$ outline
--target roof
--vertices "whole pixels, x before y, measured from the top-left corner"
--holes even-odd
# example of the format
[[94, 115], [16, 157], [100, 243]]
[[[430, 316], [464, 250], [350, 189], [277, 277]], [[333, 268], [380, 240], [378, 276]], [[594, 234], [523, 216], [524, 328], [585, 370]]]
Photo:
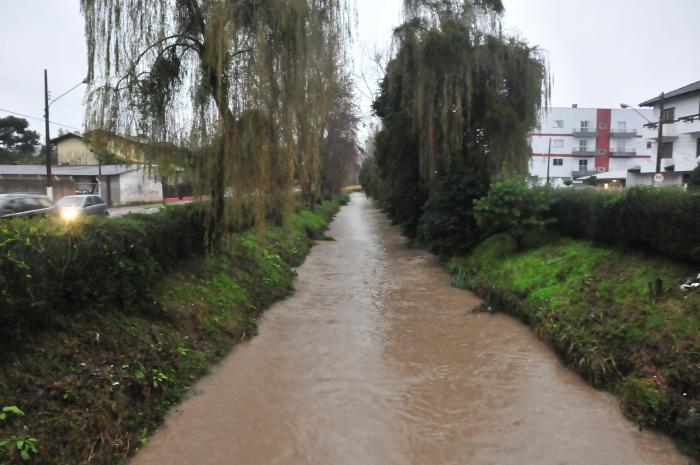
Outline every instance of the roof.
[[[690, 93], [696, 92], [700, 92], [700, 80], [680, 88], [664, 94], [664, 99], [667, 99], [684, 95]], [[658, 96], [643, 102], [638, 105], [640, 106], [654, 106], [654, 104], [660, 101], [660, 96]]]
[[62, 141], [67, 139], [74, 138], [83, 139], [83, 137], [78, 134], [72, 133], [67, 133], [50, 140], [52, 144], [56, 144]]
[[[72, 165], [70, 166], [52, 166], [52, 175], [59, 176], [98, 176], [100, 167], [97, 165]], [[0, 165], [0, 175], [46, 175], [46, 165]], [[145, 165], [101, 165], [101, 172], [103, 176], [117, 175], [136, 170], [143, 169]]]

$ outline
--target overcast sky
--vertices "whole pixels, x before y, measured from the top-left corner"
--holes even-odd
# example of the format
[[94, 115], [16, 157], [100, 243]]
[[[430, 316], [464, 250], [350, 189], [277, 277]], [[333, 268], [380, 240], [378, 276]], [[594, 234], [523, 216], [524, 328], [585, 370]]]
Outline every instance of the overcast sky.
[[[669, 91], [700, 79], [700, 54], [698, 47], [700, 24], [700, 0], [504, 0], [506, 11], [503, 28], [545, 51], [553, 80], [552, 101], [553, 106], [617, 107], [621, 101], [634, 105], [663, 91]], [[55, 98], [82, 80], [86, 74], [86, 51], [78, 0], [0, 0], [0, 116], [6, 116], [8, 110], [38, 118], [29, 120], [32, 128], [43, 133], [43, 68], [49, 69], [49, 90]], [[378, 72], [373, 60], [374, 53], [389, 50], [392, 28], [399, 24], [402, 0], [357, 0], [358, 24], [353, 53], [358, 84], [358, 100], [368, 123], [370, 94], [375, 91]], [[81, 130], [83, 118], [83, 85], [51, 106], [51, 120], [66, 126], [51, 125], [53, 137], [61, 126], [68, 130]], [[365, 84], [361, 74], [365, 74], [370, 90]]]

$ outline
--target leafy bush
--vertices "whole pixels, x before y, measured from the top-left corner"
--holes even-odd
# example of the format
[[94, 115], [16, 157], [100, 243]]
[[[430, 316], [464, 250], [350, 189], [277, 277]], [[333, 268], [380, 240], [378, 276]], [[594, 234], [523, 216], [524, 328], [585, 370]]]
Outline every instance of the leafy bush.
[[29, 326], [54, 321], [61, 315], [112, 306], [117, 306], [127, 311], [137, 306], [141, 307], [149, 289], [162, 272], [171, 268], [180, 260], [203, 252], [205, 232], [202, 209], [196, 205], [172, 207], [151, 215], [128, 215], [114, 219], [86, 218], [79, 223], [66, 224], [55, 218], [36, 220], [17, 220], [0, 222], [0, 331], [5, 335], [16, 336]]
[[487, 189], [488, 182], [483, 175], [456, 168], [452, 168], [440, 181], [426, 203], [418, 225], [418, 241], [426, 245], [432, 252], [442, 256], [447, 256], [466, 253], [474, 247], [479, 239], [479, 231], [474, 214], [474, 200], [484, 195]]
[[658, 253], [678, 259], [700, 262], [700, 192], [685, 192], [680, 189], [663, 189], [643, 187], [635, 187], [619, 193], [605, 193], [589, 190], [554, 190], [550, 195], [552, 202], [551, 217], [556, 219], [556, 228], [562, 233], [572, 237], [589, 239], [618, 246], [624, 246], [650, 252]]
[[532, 233], [542, 232], [551, 220], [546, 219], [545, 215], [549, 208], [549, 203], [544, 190], [537, 188], [530, 188], [525, 180], [517, 178], [507, 178], [496, 180], [491, 186], [487, 196], [474, 201], [475, 216], [479, 227], [487, 237], [499, 233], [505, 233], [514, 238], [520, 249], [522, 247], [523, 239], [527, 234]]

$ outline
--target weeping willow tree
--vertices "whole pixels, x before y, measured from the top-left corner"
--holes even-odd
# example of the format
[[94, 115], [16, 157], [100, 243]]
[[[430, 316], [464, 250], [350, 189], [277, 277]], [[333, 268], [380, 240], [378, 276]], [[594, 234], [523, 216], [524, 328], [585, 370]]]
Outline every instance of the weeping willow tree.
[[499, 0], [405, 0], [404, 5], [405, 22], [394, 32], [394, 53], [389, 63], [373, 108], [382, 121], [382, 128], [377, 136], [376, 165], [381, 186], [382, 202], [396, 222], [401, 223], [409, 235], [423, 235], [428, 242], [464, 235], [474, 223], [471, 214], [471, 200], [483, 192], [491, 176], [501, 173], [526, 172], [529, 153], [527, 134], [536, 124], [538, 110], [548, 94], [547, 75], [544, 62], [537, 50], [520, 41], [502, 36], [500, 23], [503, 7]]
[[217, 239], [230, 224], [249, 220], [260, 226], [271, 218], [284, 218], [293, 207], [293, 191], [298, 187], [305, 202], [311, 205], [321, 197], [321, 183], [323, 124], [333, 107], [329, 90], [343, 74], [343, 61], [337, 59], [350, 34], [349, 9], [344, 0], [81, 0], [88, 48], [89, 83], [86, 126], [104, 139], [106, 134], [119, 134], [102, 144], [123, 144], [126, 151], [132, 150], [135, 142], [159, 148], [148, 151], [149, 161], [163, 167], [174, 162], [172, 147], [188, 150], [188, 165], [211, 200], [210, 221], [212, 238]]

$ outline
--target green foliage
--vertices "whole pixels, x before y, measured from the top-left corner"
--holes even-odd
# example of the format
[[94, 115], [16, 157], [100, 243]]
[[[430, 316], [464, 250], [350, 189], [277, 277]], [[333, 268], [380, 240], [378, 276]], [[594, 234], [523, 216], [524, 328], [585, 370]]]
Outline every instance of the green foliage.
[[690, 174], [688, 179], [688, 183], [687, 184], [689, 189], [694, 189], [692, 190], [700, 189], [700, 163]]
[[700, 193], [678, 189], [663, 189], [643, 187], [635, 187], [622, 192], [606, 193], [590, 190], [553, 190], [549, 196], [552, 201], [551, 216], [556, 219], [556, 230], [571, 237], [588, 239], [617, 246], [622, 246], [660, 254], [682, 260], [700, 261]]
[[9, 152], [28, 153], [33, 152], [39, 144], [39, 133], [28, 129], [29, 125], [28, 120], [13, 116], [8, 116], [0, 119], [0, 148]]
[[[696, 457], [700, 456], [700, 291], [680, 291], [677, 284], [698, 271], [674, 262], [595, 246], [590, 243], [561, 237], [526, 252], [516, 252], [514, 240], [505, 234], [497, 234], [480, 243], [470, 256], [454, 259], [447, 265], [455, 284], [474, 290], [496, 309], [516, 315], [532, 326], [537, 335], [548, 342], [572, 368], [579, 372], [593, 385], [611, 390], [619, 394], [624, 412], [641, 424], [654, 426], [674, 436]], [[663, 281], [662, 292], [658, 295], [652, 288], [657, 278]]]
[[[504, 172], [525, 172], [529, 153], [526, 134], [536, 123], [536, 115], [543, 97], [547, 95], [545, 66], [538, 51], [521, 42], [496, 33], [503, 5], [495, 1], [435, 2], [411, 1], [405, 3], [406, 22], [395, 30], [396, 52], [388, 64], [379, 95], [373, 103], [374, 112], [383, 122], [376, 138], [375, 161], [368, 162], [363, 174], [363, 185], [407, 235], [414, 238], [418, 232], [436, 251], [447, 252], [456, 248], [453, 232], [461, 230], [468, 234], [473, 225], [471, 205], [455, 204], [456, 220], [449, 220], [449, 198], [458, 202], [469, 199], [480, 189], [479, 176], [485, 184], [494, 175]], [[469, 186], [462, 196], [445, 184], [456, 180], [456, 172], [469, 178], [458, 184]], [[438, 244], [441, 231], [447, 235], [445, 244]]]
[[203, 253], [205, 232], [200, 206], [195, 205], [168, 208], [153, 215], [129, 215], [118, 218], [87, 218], [76, 224], [66, 224], [56, 218], [0, 222], [0, 330], [7, 341], [13, 341], [32, 325], [48, 325], [72, 314], [116, 306], [128, 312], [139, 306], [161, 273], [174, 267], [179, 261]]
[[480, 237], [474, 210], [474, 201], [484, 195], [487, 189], [488, 181], [482, 174], [471, 172], [468, 167], [455, 165], [440, 180], [431, 196], [425, 204], [424, 211], [419, 221], [417, 238], [419, 242], [426, 245], [432, 252], [442, 256], [450, 256], [467, 253], [476, 245]]
[[549, 204], [544, 190], [537, 188], [530, 188], [524, 179], [512, 177], [496, 180], [490, 187], [488, 195], [480, 199], [474, 201], [474, 214], [480, 229], [487, 237], [499, 233], [505, 233], [511, 235], [520, 247], [526, 235], [541, 233], [545, 230], [546, 224], [553, 222], [544, 218], [549, 209]]

